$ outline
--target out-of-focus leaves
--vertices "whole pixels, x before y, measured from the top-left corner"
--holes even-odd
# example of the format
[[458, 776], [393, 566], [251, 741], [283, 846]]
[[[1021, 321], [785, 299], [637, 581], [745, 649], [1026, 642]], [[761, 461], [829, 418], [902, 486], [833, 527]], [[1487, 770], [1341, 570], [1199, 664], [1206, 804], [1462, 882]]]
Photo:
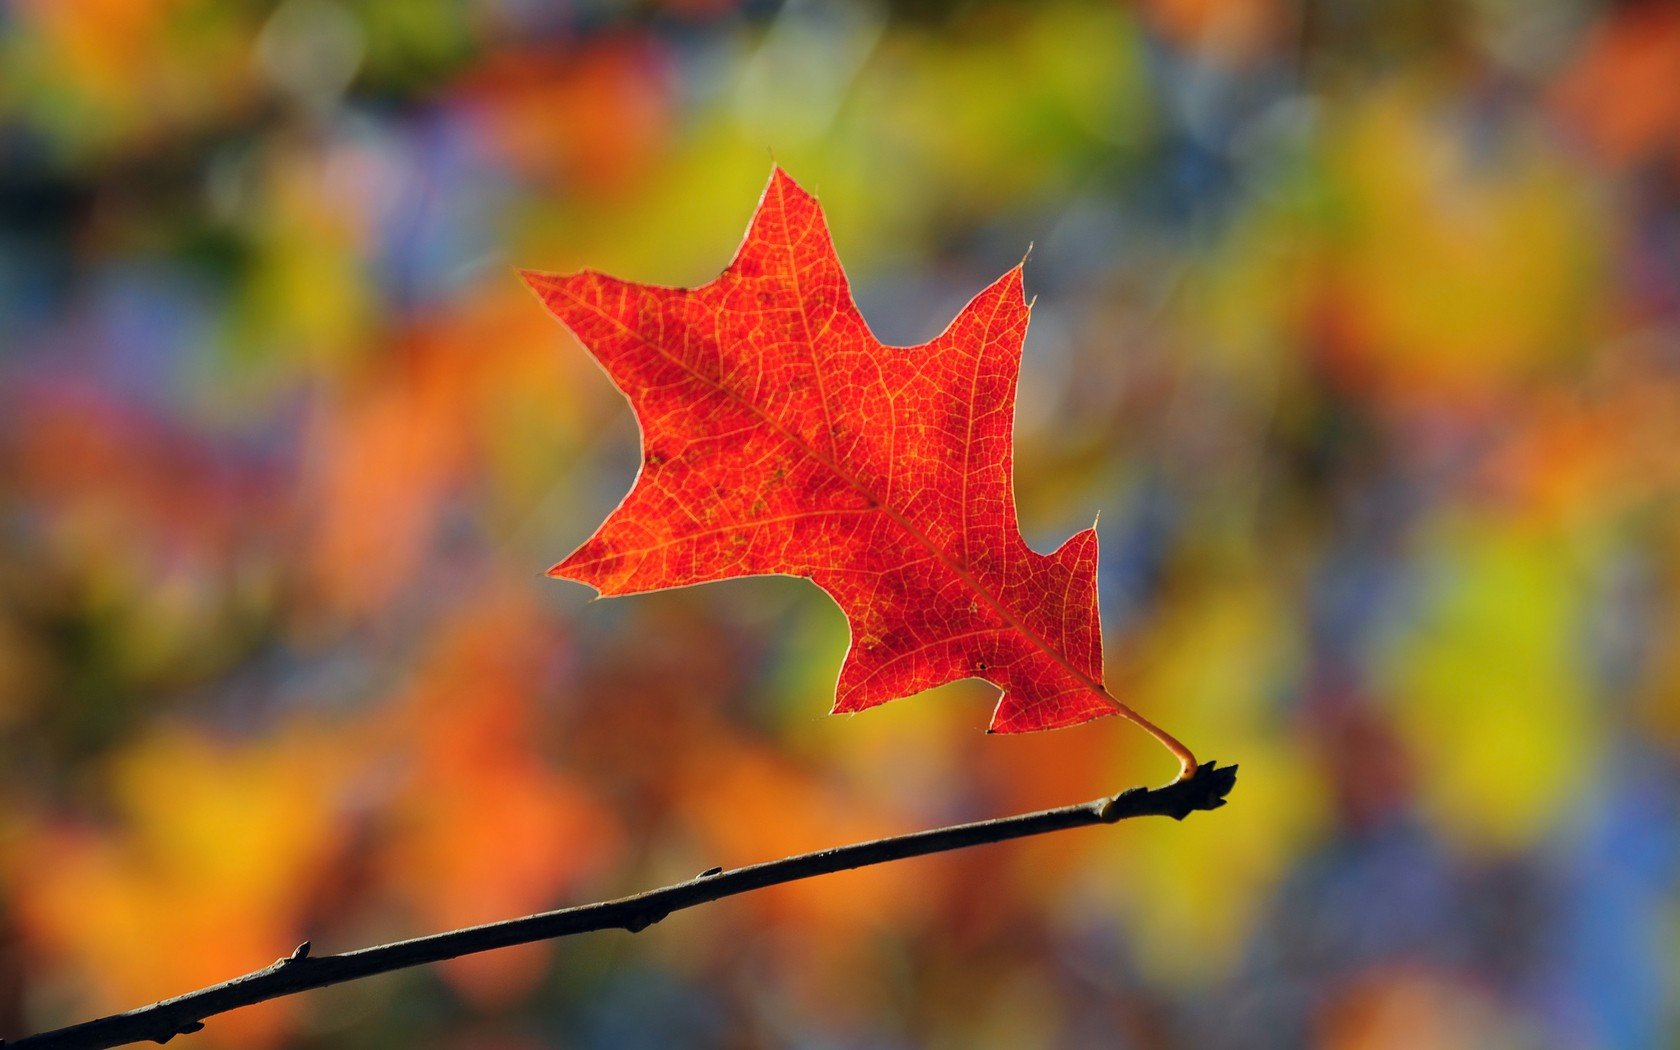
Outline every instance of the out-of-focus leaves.
[[1270, 48], [1285, 44], [1291, 31], [1298, 33], [1301, 29], [1294, 22], [1305, 15], [1289, 11], [1275, 0], [1238, 0], [1231, 2], [1216, 0], [1147, 0], [1141, 5], [1161, 34], [1181, 46], [1222, 65], [1246, 65]]
[[[388, 753], [390, 803], [382, 814], [375, 870], [422, 928], [442, 930], [561, 906], [568, 891], [596, 877], [614, 861], [620, 834], [610, 814], [585, 785], [554, 767], [542, 747], [539, 684], [543, 667], [565, 643], [542, 629], [543, 619], [527, 599], [518, 594], [467, 601], [438, 632], [428, 657], [416, 666], [412, 685], [376, 732]], [[541, 945], [449, 962], [445, 973], [477, 1001], [495, 1004], [514, 999], [540, 979], [547, 952]]]
[[1680, 12], [1671, 5], [1656, 3], [1630, 4], [1603, 20], [1588, 37], [1573, 68], [1558, 82], [1555, 98], [1559, 110], [1611, 164], [1667, 163], [1674, 177], [1680, 178], [1680, 90], [1675, 89], [1673, 71], [1680, 63]]
[[636, 190], [636, 179], [648, 173], [667, 146], [673, 129], [669, 60], [656, 40], [627, 37], [616, 41], [597, 41], [573, 55], [557, 55], [546, 51], [514, 52], [493, 56], [461, 85], [460, 102], [472, 114], [475, 129], [514, 171], [557, 189], [575, 188], [590, 195], [611, 198]]
[[1426, 1045], [1451, 1050], [1518, 1045], [1539, 1036], [1462, 974], [1399, 966], [1352, 978], [1336, 989], [1323, 1007], [1315, 1027], [1315, 1044], [1331, 1050], [1379, 1050]]
[[1427, 99], [1412, 101], [1401, 88], [1377, 94], [1328, 133], [1324, 163], [1324, 253], [1315, 268], [1312, 298], [1307, 305], [1324, 363], [1347, 385], [1368, 385], [1399, 401], [1477, 404], [1518, 384], [1579, 361], [1600, 295], [1602, 248], [1590, 201], [1562, 162], [1511, 139], [1475, 144], [1469, 130], [1427, 120]]
[[1101, 723], [1025, 739], [982, 736], [985, 687], [969, 683], [833, 724], [821, 712], [846, 645], [843, 617], [817, 593], [780, 579], [591, 606], [537, 577], [555, 537], [581, 537], [624, 491], [638, 437], [611, 385], [512, 277], [516, 259], [697, 285], [732, 251], [772, 158], [820, 193], [865, 318], [892, 341], [917, 342], [1034, 242], [1028, 280], [1038, 294], [1015, 425], [1025, 535], [1042, 544], [1103, 514], [1102, 605], [1113, 679], [1244, 773], [1217, 819], [1128, 825], [1016, 843], [679, 914], [633, 939], [608, 935], [338, 990], [210, 1025], [205, 1045], [544, 1045], [1125, 1046], [1650, 1045], [1673, 1027], [1674, 759], [1680, 752], [1680, 434], [1674, 14], [1669, 4], [1298, 5], [1242, 1], [541, 4], [510, 2], [15, 0], [0, 9], [0, 1035], [68, 1021], [268, 963], [307, 936], [336, 948], [630, 890], [847, 838], [1072, 801], [1166, 774], [1122, 727]]
[[[298, 943], [316, 907], [337, 894], [333, 863], [349, 831], [338, 786], [346, 761], [345, 751], [328, 735], [302, 726], [260, 743], [228, 745], [186, 728], [163, 727], [135, 743], [114, 761], [100, 790], [118, 810], [107, 823], [46, 825], [33, 830], [27, 849], [10, 853], [5, 868], [23, 937], [76, 982], [58, 992], [80, 1010], [115, 1011], [217, 981], [273, 962], [277, 944]], [[234, 1013], [208, 1037], [223, 1046], [275, 1045], [282, 1039], [297, 1005], [282, 1001]]]
[[1519, 848], [1545, 835], [1578, 800], [1595, 775], [1602, 747], [1593, 710], [1603, 699], [1594, 695], [1581, 646], [1585, 578], [1594, 550], [1557, 533], [1484, 514], [1466, 513], [1442, 520], [1423, 537], [1415, 622], [1397, 636], [1386, 658], [1397, 719], [1420, 773], [1421, 804], [1454, 842], [1473, 850]]
[[1145, 825], [1124, 841], [1108, 842], [1102, 854], [1119, 874], [1110, 889], [1136, 938], [1135, 964], [1158, 977], [1196, 981], [1234, 964], [1264, 904], [1288, 869], [1289, 862], [1323, 834], [1324, 801], [1301, 743], [1279, 730], [1286, 713], [1273, 699], [1296, 676], [1301, 655], [1283, 625], [1275, 597], [1230, 571], [1215, 584], [1192, 585], [1174, 596], [1164, 614], [1128, 656], [1139, 700], [1149, 708], [1182, 710], [1207, 756], [1242, 755], [1243, 786], [1256, 811], [1239, 824], [1191, 821]]
[[201, 0], [22, 0], [7, 7], [15, 27], [0, 44], [0, 80], [9, 99], [0, 108], [30, 118], [50, 133], [57, 149], [79, 161], [200, 131], [205, 125], [238, 113], [253, 101], [258, 86], [247, 58], [256, 23], [246, 5], [206, 3]]

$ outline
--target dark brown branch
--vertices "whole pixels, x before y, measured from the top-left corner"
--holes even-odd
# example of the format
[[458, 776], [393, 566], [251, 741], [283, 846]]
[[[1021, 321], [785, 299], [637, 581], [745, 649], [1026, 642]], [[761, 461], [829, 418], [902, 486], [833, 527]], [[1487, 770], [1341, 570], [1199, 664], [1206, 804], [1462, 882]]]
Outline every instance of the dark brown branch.
[[149, 1040], [161, 1043], [204, 1028], [204, 1019], [230, 1010], [308, 990], [502, 947], [615, 928], [637, 932], [677, 911], [764, 887], [895, 860], [1146, 815], [1161, 815], [1181, 820], [1191, 812], [1219, 808], [1234, 785], [1236, 766], [1219, 767], [1205, 762], [1191, 778], [1157, 789], [1136, 788], [1091, 802], [1007, 817], [917, 832], [800, 855], [728, 871], [714, 867], [685, 882], [617, 899], [456, 930], [335, 955], [312, 956], [306, 941], [289, 958], [231, 980], [133, 1010], [5, 1043], [6, 1050], [93, 1050]]

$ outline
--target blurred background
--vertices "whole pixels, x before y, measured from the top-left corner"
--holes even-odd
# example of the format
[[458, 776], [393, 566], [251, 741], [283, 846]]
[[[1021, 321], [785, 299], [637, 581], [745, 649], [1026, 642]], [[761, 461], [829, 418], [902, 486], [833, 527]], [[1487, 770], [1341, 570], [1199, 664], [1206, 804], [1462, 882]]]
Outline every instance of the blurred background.
[[867, 836], [1081, 800], [1172, 775], [1171, 757], [1118, 719], [1029, 738], [984, 737], [993, 690], [971, 682], [846, 719], [827, 717], [846, 628], [823, 594], [792, 579], [750, 580], [589, 605], [587, 588], [542, 578], [626, 492], [639, 457], [632, 415], [592, 362], [519, 283], [513, 269], [595, 267], [644, 282], [702, 283], [727, 263], [775, 159], [822, 199], [865, 316], [887, 342], [923, 341], [1028, 248], [1034, 312], [1018, 409], [1017, 490], [1028, 541], [1046, 551], [1099, 513], [1110, 682], [1203, 755], [1243, 766], [1232, 807], [1183, 823], [1137, 821], [816, 880], [679, 914], [639, 935], [604, 933], [366, 981], [215, 1018], [192, 1047], [1420, 1048], [1680, 1046], [1680, 38], [1680, 6], [1579, 0], [986, 2], [391, 0], [0, 0], [0, 1034], [14, 1035], [144, 1003], [267, 964], [306, 937], [328, 952], [597, 898]]

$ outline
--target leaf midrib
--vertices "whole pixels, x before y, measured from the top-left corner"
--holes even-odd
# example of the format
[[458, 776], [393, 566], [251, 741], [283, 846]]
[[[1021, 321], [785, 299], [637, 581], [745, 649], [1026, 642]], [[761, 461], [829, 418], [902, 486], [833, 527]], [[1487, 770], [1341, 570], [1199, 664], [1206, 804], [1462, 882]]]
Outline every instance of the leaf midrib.
[[1125, 711], [1102, 684], [1072, 664], [1069, 658], [1028, 625], [999, 598], [993, 595], [963, 566], [953, 560], [907, 517], [880, 499], [858, 479], [832, 459], [805, 442], [800, 436], [733, 389], [695, 369], [616, 317], [557, 284], [553, 287], [572, 301], [621, 329], [624, 333], [703, 384], [710, 386], [749, 410], [795, 447], [819, 463], [861, 495], [931, 553], [979, 597], [994, 609], [1003, 619], [1092, 692], [1102, 697], [1119, 711]]

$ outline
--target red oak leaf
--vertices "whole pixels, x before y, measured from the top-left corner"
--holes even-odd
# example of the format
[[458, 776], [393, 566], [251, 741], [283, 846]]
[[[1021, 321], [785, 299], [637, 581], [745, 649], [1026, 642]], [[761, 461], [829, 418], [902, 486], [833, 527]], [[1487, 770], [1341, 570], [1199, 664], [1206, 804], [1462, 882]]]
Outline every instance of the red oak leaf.
[[637, 284], [590, 271], [564, 275], [526, 271], [522, 276], [599, 361], [633, 407], [643, 435], [643, 465], [631, 492], [589, 541], [549, 571], [613, 596], [751, 575], [784, 574], [809, 578], [833, 597], [848, 619], [852, 642], [839, 677], [834, 712], [854, 712], [954, 680], [981, 677], [1004, 690], [990, 727], [1000, 733], [1050, 729], [1118, 713], [1147, 728], [1193, 771], [1190, 752], [1109, 694], [1103, 686], [1095, 530], [1079, 532], [1048, 557], [1029, 550], [1018, 530], [1011, 469], [1014, 396], [1028, 314], [1019, 265], [976, 296], [941, 335], [921, 347], [886, 347], [873, 336], [855, 305], [817, 201], [777, 168], [734, 260], [716, 280], [694, 290]]

